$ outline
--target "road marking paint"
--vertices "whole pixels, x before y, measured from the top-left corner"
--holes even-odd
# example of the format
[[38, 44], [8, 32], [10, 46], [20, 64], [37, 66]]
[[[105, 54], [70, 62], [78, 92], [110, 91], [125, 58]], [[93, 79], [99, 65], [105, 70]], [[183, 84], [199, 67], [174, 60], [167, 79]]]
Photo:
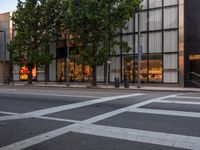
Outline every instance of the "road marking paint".
[[[77, 132], [81, 133], [81, 132], [94, 135], [115, 138], [135, 141], [149, 143], [172, 146], [181, 147], [188, 147], [192, 147], [196, 146], [200, 147], [199, 144], [200, 139], [195, 137], [183, 136], [176, 135], [165, 133], [152, 132], [139, 130], [120, 128], [112, 127], [108, 128], [108, 127], [99, 128], [103, 126], [95, 125], [91, 125], [87, 123], [94, 123], [113, 116], [126, 111], [130, 109], [139, 107], [155, 101], [167, 98], [177, 96], [175, 95], [169, 95], [171, 96], [167, 96], [149, 100], [147, 101], [132, 105], [124, 108], [100, 115], [97, 116], [83, 121], [75, 123], [75, 124], [57, 129], [37, 136], [28, 139], [0, 148], [0, 150], [20, 150], [34, 145], [51, 139], [67, 133], [70, 131]], [[116, 99], [129, 97], [136, 96], [136, 94], [131, 94], [133, 95], [129, 95], [113, 97], [95, 100], [91, 103], [98, 103], [102, 102]], [[39, 115], [40, 114], [44, 114], [49, 113], [49, 109], [47, 112], [45, 109], [45, 111], [41, 113], [41, 112], [32, 113], [32, 115], [35, 114]], [[88, 104], [92, 104], [87, 102], [82, 104], [83, 105]], [[95, 131], [91, 130], [91, 127], [95, 127], [94, 130]], [[174, 139], [170, 141], [171, 137], [174, 137]], [[123, 130], [122, 134], [118, 131]], [[142, 94], [137, 94], [137, 96], [141, 95]], [[155, 136], [155, 139], [151, 138]], [[183, 140], [187, 139], [186, 142]], [[130, 132], [132, 134], [127, 134]], [[80, 104], [77, 105], [80, 107]], [[51, 112], [53, 111], [55, 110], [51, 110]], [[194, 143], [190, 142], [194, 141]], [[87, 129], [90, 128], [89, 130]]]
[[184, 101], [170, 100], [159, 100], [155, 102], [163, 103], [167, 103], [178, 104], [182, 104], [195, 105], [200, 105], [200, 102], [194, 102], [188, 101]]
[[200, 97], [194, 97], [182, 96], [177, 96], [176, 98], [189, 99], [196, 99], [200, 100]]
[[1, 114], [12, 115], [19, 115], [16, 113], [10, 112], [0, 111]]
[[93, 96], [79, 95], [70, 95], [58, 94], [44, 93], [29, 93], [25, 92], [27, 93], [17, 92], [1, 92], [4, 93], [8, 93], [15, 94], [26, 95], [41, 96], [50, 96], [65, 97], [70, 97], [85, 98], [104, 98], [102, 97], [97, 96]]
[[38, 117], [34, 117], [36, 118], [48, 120], [58, 121], [67, 122], [74, 123], [78, 123], [82, 121], [80, 121], [68, 119], [55, 118], [51, 117], [39, 116]]
[[0, 121], [5, 121], [12, 120], [23, 119], [32, 117], [27, 115], [26, 116], [24, 115], [19, 114], [19, 115], [8, 116], [4, 116], [0, 117]]
[[107, 97], [99, 99], [86, 101], [72, 104], [65, 105], [49, 108], [35, 111], [26, 113], [24, 113], [24, 115], [39, 116], [46, 115], [58, 112], [67, 110], [81, 107], [86, 106], [88, 106], [94, 104], [101, 103], [114, 100], [126, 98], [131, 97], [140, 96], [145, 94], [139, 93], [135, 93], [137, 94], [134, 94], [118, 96]]
[[165, 133], [149, 131], [133, 129], [122, 128], [118, 127], [111, 127], [99, 125], [88, 124], [80, 128], [71, 129], [70, 131], [80, 133], [92, 135], [105, 137], [118, 139], [122, 140], [126, 140], [140, 142], [165, 146], [181, 148], [188, 149], [200, 149], [200, 138], [198, 137], [189, 136], [174, 134]]
[[177, 111], [166, 110], [152, 109], [140, 108], [136, 108], [134, 109], [130, 109], [128, 110], [129, 112], [138, 113], [154, 114], [159, 115], [163, 115], [176, 116], [185, 117], [200, 118], [200, 113], [193, 112]]
[[136, 108], [141, 107], [145, 105], [149, 104], [153, 102], [157, 102], [156, 101], [168, 98], [175, 97], [177, 95], [181, 95], [179, 94], [174, 94], [176, 95], [172, 95], [156, 98], [152, 98], [154, 99], [147, 100], [143, 102], [139, 103], [129, 106], [119, 109], [106, 113], [99, 115], [83, 121], [83, 122], [88, 123], [94, 123], [110, 117], [120, 114], [127, 111], [128, 110], [130, 110]]

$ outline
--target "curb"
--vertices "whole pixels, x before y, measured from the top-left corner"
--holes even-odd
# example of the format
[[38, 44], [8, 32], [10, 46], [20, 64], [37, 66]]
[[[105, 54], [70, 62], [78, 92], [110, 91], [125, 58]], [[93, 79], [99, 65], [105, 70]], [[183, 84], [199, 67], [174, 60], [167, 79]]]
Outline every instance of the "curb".
[[96, 90], [100, 89], [105, 90], [124, 90], [124, 91], [126, 90], [131, 91], [129, 90], [140, 91], [152, 91], [169, 92], [191, 92], [200, 93], [200, 88], [183, 88], [165, 87], [161, 87], [158, 89], [159, 88], [145, 86], [144, 89], [142, 86], [139, 90], [137, 87], [130, 86], [130, 88], [125, 88], [122, 86], [118, 88], [113, 87], [115, 86], [111, 86], [105, 87], [107, 86], [100, 85], [96, 87], [92, 87], [89, 85], [81, 85], [83, 86], [73, 85], [72, 83], [72, 85], [68, 87], [65, 85], [53, 85], [45, 84], [47, 85], [41, 84], [34, 84], [30, 85], [24, 84], [16, 84], [6, 85], [0, 84], [0, 86], [11, 87], [15, 86], [26, 87], [41, 87], [46, 88], [63, 88], [74, 89], [72, 88], [81, 89], [92, 89]]

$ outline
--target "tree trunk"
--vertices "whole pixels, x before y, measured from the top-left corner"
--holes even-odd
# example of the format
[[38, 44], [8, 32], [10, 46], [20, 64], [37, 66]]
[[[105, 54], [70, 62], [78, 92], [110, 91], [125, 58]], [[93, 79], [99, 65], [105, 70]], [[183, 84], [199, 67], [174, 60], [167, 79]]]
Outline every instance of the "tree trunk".
[[96, 77], [96, 65], [92, 65], [92, 86], [97, 86]]
[[28, 65], [28, 84], [32, 84], [32, 73], [33, 65]]

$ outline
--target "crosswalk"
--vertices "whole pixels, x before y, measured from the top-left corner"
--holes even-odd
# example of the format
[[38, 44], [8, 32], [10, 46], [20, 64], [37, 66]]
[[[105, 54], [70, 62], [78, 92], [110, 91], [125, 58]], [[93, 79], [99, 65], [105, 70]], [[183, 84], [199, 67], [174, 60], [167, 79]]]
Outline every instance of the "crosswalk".
[[[175, 110], [165, 108], [159, 106], [164, 104], [175, 105], [186, 105], [190, 108], [200, 106], [200, 96], [193, 96], [191, 92], [190, 96], [186, 95], [188, 94], [181, 93], [164, 96], [150, 99], [134, 104], [118, 109], [95, 116], [81, 121], [79, 120], [67, 119], [52, 117], [47, 116], [47, 115], [68, 110], [75, 109], [96, 104], [118, 100], [118, 99], [135, 98], [146, 95], [146, 93], [140, 92], [142, 93], [137, 93], [125, 95], [106, 97], [81, 102], [77, 103], [59, 106], [34, 111], [21, 114], [2, 111], [0, 113], [5, 114], [10, 116], [1, 116], [0, 121], [5, 121], [28, 118], [37, 118], [47, 120], [66, 122], [73, 123], [70, 125], [66, 126], [20, 141], [11, 144], [0, 148], [0, 150], [20, 150], [49, 140], [58, 137], [67, 133], [72, 132], [97, 136], [138, 142], [178, 148], [185, 149], [191, 149], [200, 150], [200, 136], [187, 135], [161, 131], [153, 130], [149, 130], [145, 129], [148, 124], [145, 125], [143, 130], [142, 128], [126, 127], [122, 126], [126, 123], [121, 117], [121, 121], [122, 127], [116, 125], [114, 122], [109, 124], [101, 124], [101, 121], [109, 120], [119, 116], [126, 114], [128, 119], [130, 117], [125, 113], [132, 114], [141, 114], [146, 115], [150, 114], [156, 117], [157, 115], [168, 118], [173, 117], [180, 117], [191, 118], [195, 119], [199, 121], [200, 117], [200, 107], [198, 111], [193, 111]], [[155, 109], [154, 104], [157, 104]], [[128, 122], [134, 121], [133, 119]]]

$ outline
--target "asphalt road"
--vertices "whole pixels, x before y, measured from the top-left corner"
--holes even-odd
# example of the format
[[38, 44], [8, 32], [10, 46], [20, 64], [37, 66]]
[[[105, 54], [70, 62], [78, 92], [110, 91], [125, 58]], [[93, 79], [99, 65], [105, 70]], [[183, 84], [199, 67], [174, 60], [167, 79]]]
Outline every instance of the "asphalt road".
[[29, 150], [176, 150], [191, 149], [200, 150], [200, 93], [161, 92], [157, 91], [117, 90], [95, 89], [68, 89], [62, 88], [4, 87], [0, 87], [0, 150], [18, 150], [22, 149]]

